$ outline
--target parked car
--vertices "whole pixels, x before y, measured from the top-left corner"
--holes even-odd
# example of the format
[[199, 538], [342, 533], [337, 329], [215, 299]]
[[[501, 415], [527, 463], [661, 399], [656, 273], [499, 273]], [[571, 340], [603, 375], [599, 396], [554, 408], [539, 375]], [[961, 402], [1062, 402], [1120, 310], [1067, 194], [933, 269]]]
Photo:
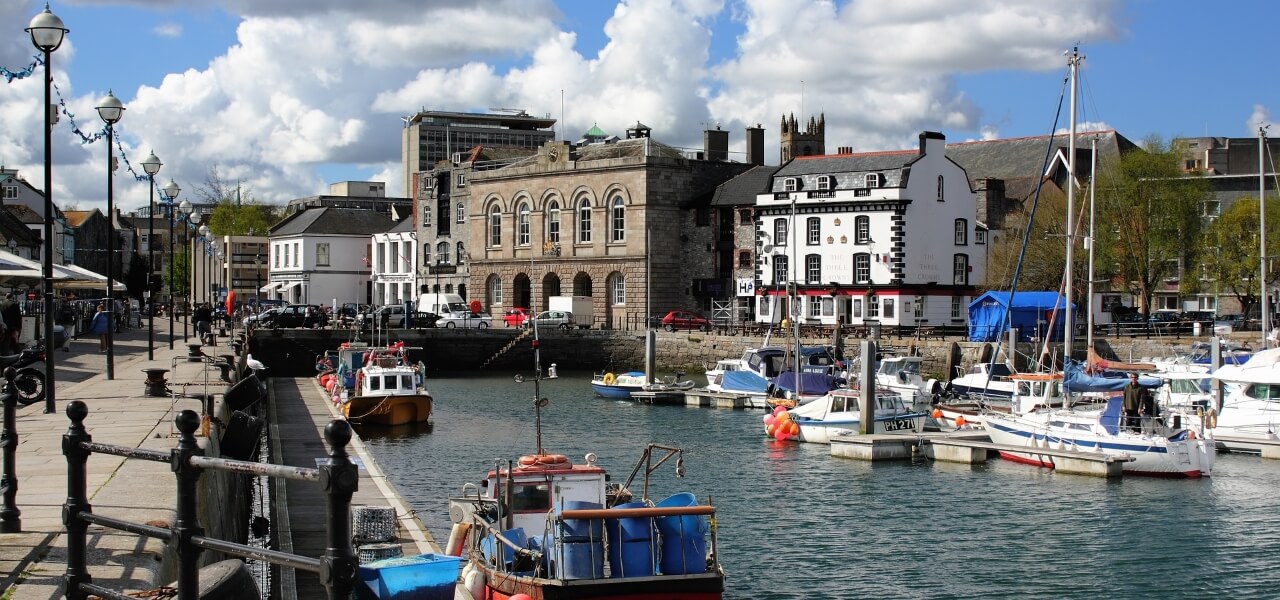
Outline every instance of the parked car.
[[282, 308], [271, 308], [255, 315], [244, 318], [244, 324], [246, 328], [251, 327], [269, 327], [274, 325], [276, 315]]
[[675, 331], [681, 329], [706, 331], [710, 329], [711, 325], [709, 320], [702, 316], [690, 311], [682, 310], [674, 310], [667, 313], [661, 320], [661, 325], [668, 331]]
[[471, 328], [486, 329], [492, 327], [493, 319], [488, 313], [474, 313], [468, 312], [460, 316], [454, 315], [444, 316], [440, 317], [435, 323], [435, 327], [450, 328]]
[[[356, 324], [362, 327], [371, 327], [375, 325], [380, 328], [405, 328], [405, 305], [399, 304], [368, 308], [356, 316]], [[440, 317], [436, 314], [423, 312], [415, 312], [412, 318], [412, 324], [413, 328], [435, 327]]]
[[527, 327], [535, 325], [540, 329], [549, 329], [554, 328], [566, 331], [575, 326], [574, 314], [566, 311], [545, 311], [530, 319], [526, 319], [525, 326]]
[[300, 327], [311, 328], [318, 328], [326, 326], [329, 320], [328, 315], [317, 305], [299, 305], [290, 305], [279, 309], [274, 318], [274, 326], [282, 328], [296, 328]]
[[515, 307], [506, 310], [503, 319], [507, 327], [518, 327], [523, 326], [530, 317], [530, 309], [522, 307]]

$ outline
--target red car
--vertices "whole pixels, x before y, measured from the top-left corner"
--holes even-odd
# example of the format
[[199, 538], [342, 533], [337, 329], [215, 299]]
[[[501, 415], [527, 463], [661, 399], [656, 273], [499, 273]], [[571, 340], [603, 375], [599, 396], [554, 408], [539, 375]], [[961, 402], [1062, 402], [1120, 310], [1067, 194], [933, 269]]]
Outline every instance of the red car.
[[517, 307], [506, 310], [503, 319], [504, 323], [509, 327], [518, 327], [523, 326], [530, 317], [530, 313], [529, 308]]
[[711, 327], [710, 322], [704, 317], [692, 312], [683, 310], [674, 310], [666, 314], [661, 321], [661, 325], [668, 331], [675, 331], [681, 329], [709, 331]]

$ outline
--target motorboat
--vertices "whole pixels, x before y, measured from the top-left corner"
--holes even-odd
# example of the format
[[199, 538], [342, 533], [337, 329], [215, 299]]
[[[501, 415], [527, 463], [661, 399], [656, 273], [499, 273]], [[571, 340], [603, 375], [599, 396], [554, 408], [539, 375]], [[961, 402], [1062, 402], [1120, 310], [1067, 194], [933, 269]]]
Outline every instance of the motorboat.
[[599, 373], [593, 376], [591, 383], [592, 391], [598, 396], [614, 399], [631, 399], [634, 392], [672, 392], [689, 390], [693, 388], [695, 384], [692, 380], [679, 381], [683, 373], [678, 373], [674, 376], [668, 376], [658, 381], [649, 381], [644, 372], [630, 371], [616, 375], [611, 372]]
[[339, 406], [343, 416], [354, 423], [365, 425], [391, 426], [430, 422], [433, 399], [425, 387], [425, 366], [422, 362], [410, 363], [403, 341], [384, 347], [353, 346], [349, 344], [339, 348], [337, 364], [327, 381], [321, 373], [321, 383], [330, 394], [331, 399]]
[[923, 358], [918, 356], [891, 356], [880, 359], [875, 372], [875, 381], [877, 389], [888, 389], [901, 395], [906, 403], [919, 411], [930, 405], [933, 398], [941, 396], [944, 386], [935, 379], [926, 379], [922, 374]]
[[[662, 499], [648, 496], [653, 489], [649, 477], [665, 464], [674, 464], [677, 476], [684, 476], [683, 449], [650, 443], [624, 482], [613, 483], [593, 452], [577, 462], [542, 446], [541, 411], [548, 403], [539, 390], [538, 352], [535, 347], [534, 405], [537, 437], [533, 452], [489, 467], [479, 484], [465, 483], [460, 496], [448, 499], [452, 525], [445, 552], [464, 559], [457, 595], [477, 599], [509, 599], [519, 596], [548, 600], [635, 600], [643, 598], [678, 598], [696, 600], [719, 600], [725, 589], [725, 573], [719, 561], [715, 507], [699, 501], [693, 493], [679, 492]], [[642, 493], [637, 497], [631, 490], [633, 482]], [[644, 474], [642, 482], [635, 481], [639, 472]]]
[[972, 399], [988, 401], [1009, 401], [1014, 393], [1016, 385], [1011, 377], [1014, 373], [1010, 367], [1003, 363], [978, 362], [972, 365], [966, 373], [951, 380], [949, 384], [950, 395], [963, 399]]
[[1258, 352], [1243, 365], [1236, 366], [1226, 365], [1208, 376], [1224, 384], [1224, 395], [1220, 405], [1211, 396], [1205, 401], [1192, 400], [1193, 405], [1207, 405], [1202, 411], [1204, 424], [1212, 430], [1219, 446], [1231, 451], [1260, 452], [1264, 443], [1280, 441], [1280, 347]]
[[[861, 401], [860, 390], [842, 389], [829, 392], [824, 398], [788, 410], [789, 420], [798, 426], [798, 432], [781, 438], [813, 443], [829, 444], [834, 436], [859, 434], [861, 425]], [[922, 431], [927, 414], [910, 408], [896, 392], [873, 394], [874, 408], [874, 424], [873, 433], [884, 433]], [[770, 424], [766, 422], [766, 434]]]

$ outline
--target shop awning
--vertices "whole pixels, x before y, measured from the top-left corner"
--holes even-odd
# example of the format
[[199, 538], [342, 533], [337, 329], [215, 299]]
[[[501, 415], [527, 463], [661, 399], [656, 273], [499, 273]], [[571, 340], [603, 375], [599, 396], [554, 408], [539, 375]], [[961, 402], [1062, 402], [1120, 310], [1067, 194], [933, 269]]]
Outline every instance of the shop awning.
[[280, 289], [280, 292], [283, 293], [289, 292], [296, 288], [300, 287], [303, 283], [299, 281], [295, 281], [293, 282], [289, 282], [283, 283]]
[[263, 286], [258, 290], [261, 292], [265, 292], [269, 293], [274, 291], [284, 284], [277, 282], [270, 282]]

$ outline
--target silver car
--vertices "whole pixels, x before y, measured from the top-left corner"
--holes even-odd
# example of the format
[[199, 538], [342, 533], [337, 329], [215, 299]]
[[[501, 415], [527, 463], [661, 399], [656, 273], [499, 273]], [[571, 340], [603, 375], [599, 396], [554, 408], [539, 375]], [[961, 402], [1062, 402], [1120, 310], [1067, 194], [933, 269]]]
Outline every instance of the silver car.
[[451, 315], [443, 316], [435, 323], [435, 327], [440, 328], [469, 328], [486, 329], [492, 327], [493, 321], [492, 317], [487, 313], [473, 313], [467, 312], [459, 316]]

